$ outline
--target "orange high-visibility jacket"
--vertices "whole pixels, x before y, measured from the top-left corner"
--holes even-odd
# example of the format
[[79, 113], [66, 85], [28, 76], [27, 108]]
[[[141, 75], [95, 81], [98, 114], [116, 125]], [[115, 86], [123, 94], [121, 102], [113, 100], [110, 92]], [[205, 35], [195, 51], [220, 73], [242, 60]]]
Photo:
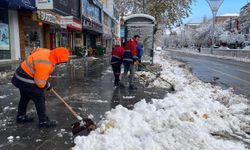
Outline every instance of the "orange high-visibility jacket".
[[39, 51], [37, 51], [28, 56], [25, 61], [21, 63], [21, 67], [28, 75], [34, 79], [34, 83], [40, 88], [44, 88], [46, 84], [50, 74], [53, 72], [54, 66], [56, 64], [68, 61], [68, 51], [66, 48], [60, 47], [52, 50], [41, 48], [39, 48]]

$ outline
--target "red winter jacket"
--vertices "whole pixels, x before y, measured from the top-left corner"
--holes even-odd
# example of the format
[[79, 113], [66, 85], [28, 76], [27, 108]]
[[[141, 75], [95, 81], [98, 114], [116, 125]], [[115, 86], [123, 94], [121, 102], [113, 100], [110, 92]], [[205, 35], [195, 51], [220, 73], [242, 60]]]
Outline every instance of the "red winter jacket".
[[111, 64], [121, 63], [119, 64], [123, 63], [122, 62], [124, 50], [124, 47], [120, 46], [115, 48], [114, 49], [112, 52]]
[[137, 54], [137, 48], [136, 50], [137, 45], [137, 41], [133, 38], [131, 39], [127, 42], [125, 48], [127, 49], [125, 50], [130, 50], [131, 54], [133, 58], [134, 59], [138, 59]]

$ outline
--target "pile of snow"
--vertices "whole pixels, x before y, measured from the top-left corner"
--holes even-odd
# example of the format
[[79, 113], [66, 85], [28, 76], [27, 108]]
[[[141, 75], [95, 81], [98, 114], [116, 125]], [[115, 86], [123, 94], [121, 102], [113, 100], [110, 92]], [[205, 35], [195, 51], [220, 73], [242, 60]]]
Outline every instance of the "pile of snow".
[[12, 72], [0, 72], [0, 79], [3, 79], [9, 77], [7, 76], [12, 76], [14, 73], [14, 71], [10, 71]]
[[250, 142], [250, 136], [243, 131], [250, 123], [250, 116], [245, 114], [250, 114], [249, 106], [247, 106], [247, 100], [243, 97], [233, 94], [231, 90], [223, 90], [219, 87], [203, 83], [191, 74], [186, 68], [182, 67], [180, 63], [172, 60], [160, 58], [159, 56], [155, 59], [162, 67], [161, 77], [174, 83], [176, 91], [175, 93], [170, 93], [163, 99], [153, 99], [149, 104], [143, 99], [135, 105], [133, 110], [129, 110], [120, 105], [105, 114], [105, 118], [99, 123], [99, 128], [92, 132], [87, 136], [79, 136], [74, 139], [75, 144], [74, 150], [100, 150], [104, 149], [115, 150], [135, 149], [139, 150], [190, 149], [195, 149], [210, 150], [214, 149], [227, 150], [242, 150], [247, 148], [245, 144]]

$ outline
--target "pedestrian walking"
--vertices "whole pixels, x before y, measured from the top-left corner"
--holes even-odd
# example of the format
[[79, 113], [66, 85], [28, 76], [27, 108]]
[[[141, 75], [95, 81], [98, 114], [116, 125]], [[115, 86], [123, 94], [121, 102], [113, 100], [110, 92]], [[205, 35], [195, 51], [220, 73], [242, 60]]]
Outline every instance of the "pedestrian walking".
[[33, 122], [34, 118], [26, 114], [28, 104], [31, 99], [34, 102], [39, 120], [39, 127], [46, 127], [44, 128], [54, 127], [57, 125], [57, 121], [53, 120], [50, 120], [46, 114], [45, 103], [45, 99], [44, 90], [50, 91], [52, 88], [51, 84], [47, 81], [54, 68], [54, 65], [61, 63], [68, 62], [68, 50], [63, 47], [59, 47], [52, 50], [41, 48], [35, 51], [24, 60], [16, 70], [14, 74], [12, 79], [12, 83], [19, 89], [21, 97], [18, 106], [18, 110], [16, 118], [16, 123], [24, 123]]
[[126, 44], [125, 48], [123, 61], [124, 67], [124, 71], [122, 77], [123, 82], [128, 75], [128, 71], [130, 73], [129, 76], [129, 88], [132, 89], [137, 89], [137, 88], [134, 84], [135, 68], [135, 64], [138, 63], [137, 49], [136, 48], [138, 42], [140, 38], [140, 36], [139, 35], [135, 35], [134, 37], [129, 40]]
[[116, 45], [112, 51], [111, 63], [113, 72], [114, 74], [115, 79], [114, 82], [114, 86], [119, 87], [124, 87], [124, 86], [120, 81], [121, 67], [123, 59], [124, 45], [123, 43], [120, 47], [120, 45]]

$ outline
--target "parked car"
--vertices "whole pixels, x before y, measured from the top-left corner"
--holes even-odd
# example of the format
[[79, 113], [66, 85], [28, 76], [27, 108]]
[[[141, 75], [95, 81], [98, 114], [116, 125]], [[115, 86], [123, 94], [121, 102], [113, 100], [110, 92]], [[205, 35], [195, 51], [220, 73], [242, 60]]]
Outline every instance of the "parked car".
[[158, 51], [162, 51], [162, 48], [160, 47], [156, 47], [156, 49], [154, 50]]
[[156, 47], [154, 51], [154, 53], [160, 54], [162, 50], [162, 48], [160, 47]]

